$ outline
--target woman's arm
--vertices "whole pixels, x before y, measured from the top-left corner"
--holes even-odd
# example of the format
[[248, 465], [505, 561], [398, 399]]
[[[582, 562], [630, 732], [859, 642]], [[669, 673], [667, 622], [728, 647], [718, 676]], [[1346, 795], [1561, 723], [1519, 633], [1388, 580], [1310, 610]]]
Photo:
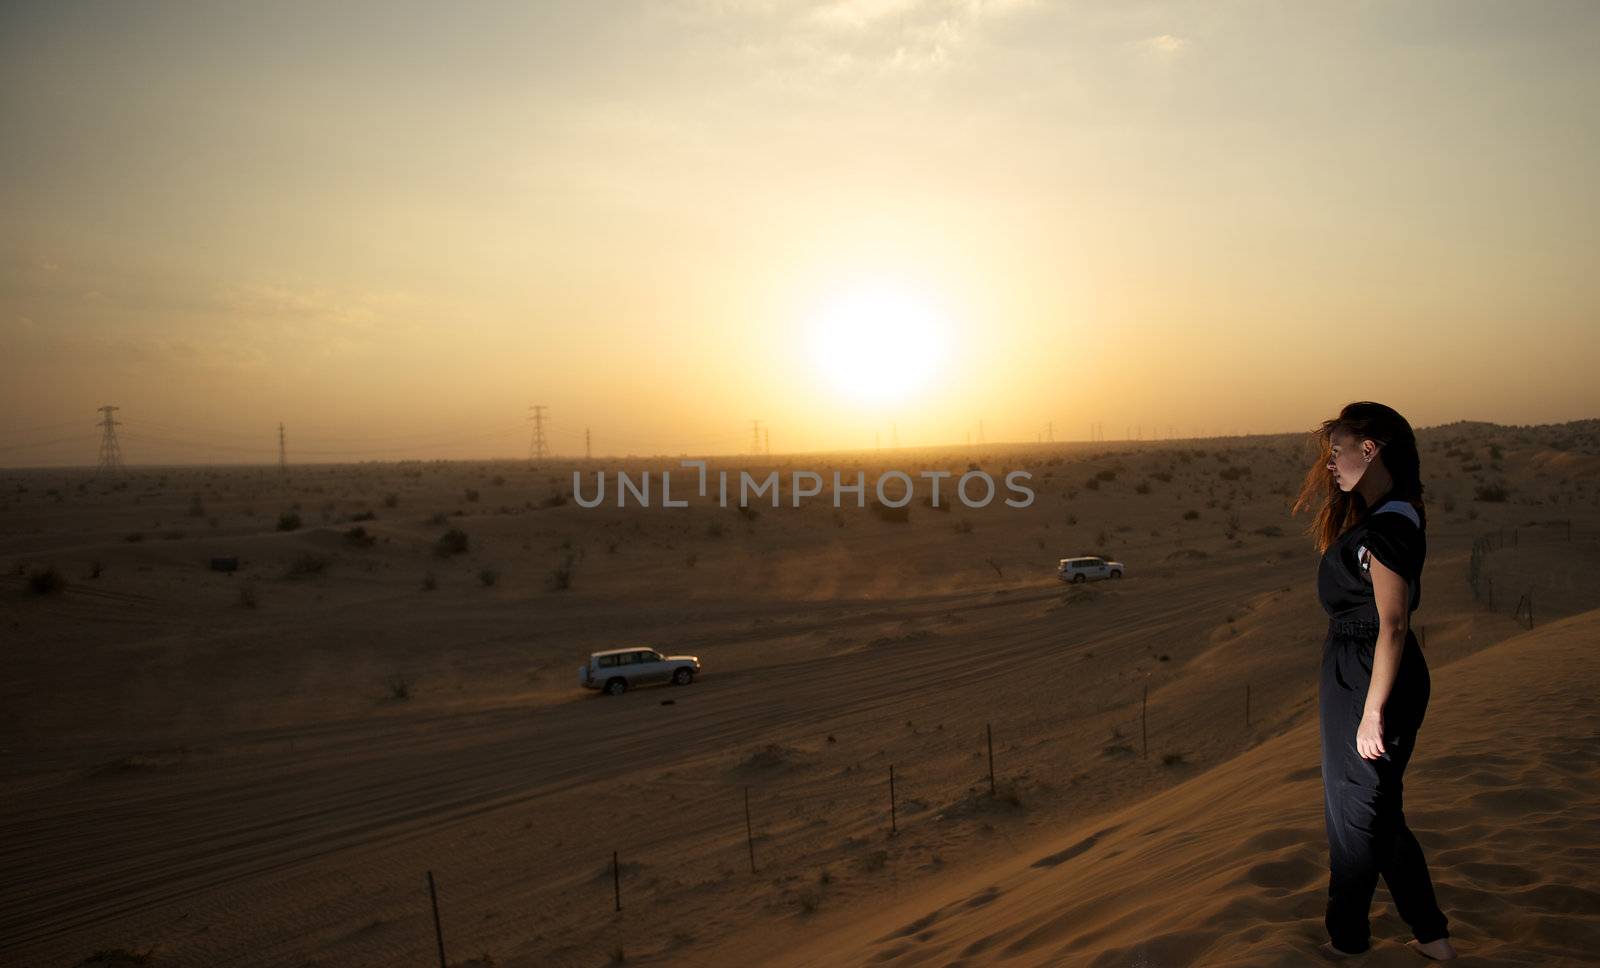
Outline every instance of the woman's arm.
[[1383, 564], [1376, 556], [1371, 556], [1369, 568], [1379, 619], [1379, 629], [1362, 721], [1358, 729], [1357, 748], [1363, 758], [1376, 759], [1384, 753], [1382, 738], [1382, 711], [1397, 674], [1408, 629], [1409, 615], [1409, 589], [1404, 578]]

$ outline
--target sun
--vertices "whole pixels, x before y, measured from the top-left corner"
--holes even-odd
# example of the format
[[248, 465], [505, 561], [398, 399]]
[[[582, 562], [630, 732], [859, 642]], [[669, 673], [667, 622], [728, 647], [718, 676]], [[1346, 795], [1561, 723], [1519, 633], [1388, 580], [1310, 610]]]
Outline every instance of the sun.
[[858, 286], [839, 294], [824, 305], [810, 325], [810, 351], [813, 364], [842, 396], [857, 403], [879, 404], [903, 401], [929, 384], [936, 377], [949, 356], [951, 339], [949, 319], [933, 299], [908, 287], [888, 282]]

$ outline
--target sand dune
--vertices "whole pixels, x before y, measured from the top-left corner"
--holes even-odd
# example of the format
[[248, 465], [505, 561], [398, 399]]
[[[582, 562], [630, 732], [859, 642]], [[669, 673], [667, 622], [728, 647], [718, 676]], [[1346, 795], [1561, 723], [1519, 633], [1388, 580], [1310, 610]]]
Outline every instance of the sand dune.
[[[0, 488], [0, 616], [9, 662], [0, 693], [0, 945], [6, 965], [76, 966], [97, 951], [150, 953], [150, 966], [383, 966], [437, 961], [425, 875], [434, 872], [451, 962], [487, 954], [497, 966], [786, 963], [1289, 964], [1318, 937], [1324, 869], [1315, 739], [1315, 665], [1324, 625], [1311, 585], [1316, 558], [1283, 505], [1304, 464], [1298, 437], [996, 449], [782, 458], [777, 466], [1033, 469], [1039, 500], [1029, 509], [912, 509], [906, 523], [828, 507], [583, 510], [561, 501], [564, 467], [504, 462], [135, 471], [116, 487], [67, 471], [9, 471]], [[1407, 791], [1461, 947], [1485, 964], [1546, 964], [1589, 943], [1594, 766], [1593, 671], [1579, 650], [1596, 601], [1597, 496], [1566, 460], [1600, 451], [1583, 428], [1448, 427], [1422, 431], [1432, 497], [1422, 628], [1436, 689]], [[590, 650], [635, 642], [703, 656], [707, 674], [697, 683], [600, 698], [577, 687], [574, 670]], [[1129, 561], [1128, 579], [1068, 589], [1052, 577], [1056, 557], [1097, 551]], [[1475, 546], [1494, 542], [1480, 566], [1494, 603], [1466, 581]], [[451, 527], [471, 538], [462, 554], [434, 553]], [[1532, 634], [1513, 606], [1531, 594], [1538, 619]], [[238, 555], [237, 574], [209, 571], [212, 555]], [[1389, 948], [1399, 929], [1390, 913], [1375, 926]], [[570, 588], [550, 584], [563, 561], [576, 567]], [[1474, 499], [1489, 484], [1506, 487], [1507, 500]]]
[[[1327, 875], [1316, 723], [1309, 720], [1236, 758], [1156, 796], [1035, 845], [1014, 863], [940, 888], [761, 963], [773, 965], [872, 965], [1302, 966], [1321, 941]], [[1600, 707], [1593, 699], [1600, 690], [1600, 611], [1592, 611], [1532, 631], [1434, 671], [1434, 699], [1406, 779], [1406, 816], [1428, 855], [1462, 966], [1595, 964], [1600, 943], [1600, 886], [1593, 874], [1600, 856]], [[1398, 966], [1426, 963], [1403, 944], [1410, 936], [1380, 883], [1373, 915], [1374, 948], [1359, 963]]]

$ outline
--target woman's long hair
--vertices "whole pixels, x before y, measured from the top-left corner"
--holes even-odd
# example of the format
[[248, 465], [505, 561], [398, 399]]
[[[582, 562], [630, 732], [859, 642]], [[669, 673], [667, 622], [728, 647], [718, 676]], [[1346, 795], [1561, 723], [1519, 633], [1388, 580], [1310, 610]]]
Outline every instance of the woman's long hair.
[[1416, 510], [1425, 528], [1426, 518], [1420, 474], [1420, 459], [1413, 430], [1404, 417], [1390, 407], [1369, 400], [1347, 404], [1336, 418], [1326, 420], [1311, 433], [1310, 445], [1320, 454], [1305, 476], [1299, 495], [1292, 506], [1292, 514], [1309, 509], [1315, 512], [1306, 532], [1313, 537], [1318, 553], [1324, 552], [1350, 526], [1366, 512], [1365, 501], [1355, 490], [1340, 491], [1337, 480], [1326, 468], [1331, 454], [1331, 436], [1336, 432], [1347, 432], [1357, 440], [1370, 439], [1381, 445], [1379, 455], [1392, 479], [1391, 498], [1408, 501]]

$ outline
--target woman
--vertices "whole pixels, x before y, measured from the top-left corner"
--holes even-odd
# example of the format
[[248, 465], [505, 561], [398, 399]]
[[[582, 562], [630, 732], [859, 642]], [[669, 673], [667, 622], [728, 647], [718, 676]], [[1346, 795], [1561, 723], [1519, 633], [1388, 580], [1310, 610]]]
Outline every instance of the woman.
[[1417, 448], [1412, 428], [1400, 414], [1383, 404], [1357, 401], [1313, 432], [1323, 459], [1308, 472], [1293, 511], [1314, 510], [1310, 532], [1321, 555], [1317, 593], [1331, 620], [1321, 664], [1320, 715], [1326, 827], [1330, 851], [1330, 880], [1325, 925], [1331, 939], [1320, 948], [1325, 955], [1341, 958], [1370, 948], [1369, 909], [1379, 874], [1383, 875], [1399, 915], [1413, 930], [1412, 948], [1430, 959], [1455, 958], [1420, 845], [1406, 825], [1402, 810], [1402, 777], [1429, 699], [1429, 671], [1409, 620], [1420, 601], [1420, 576], [1425, 555], [1425, 518]]

